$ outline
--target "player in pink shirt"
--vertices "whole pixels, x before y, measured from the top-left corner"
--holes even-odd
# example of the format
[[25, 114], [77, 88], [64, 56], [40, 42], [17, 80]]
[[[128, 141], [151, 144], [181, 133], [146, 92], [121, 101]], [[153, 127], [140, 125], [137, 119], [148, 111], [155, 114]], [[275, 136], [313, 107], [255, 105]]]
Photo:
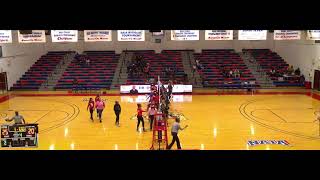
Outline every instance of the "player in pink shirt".
[[105, 104], [101, 99], [100, 97], [97, 102], [96, 100], [96, 107], [98, 114], [98, 116], [101, 124], [102, 121], [102, 113], [105, 107]]

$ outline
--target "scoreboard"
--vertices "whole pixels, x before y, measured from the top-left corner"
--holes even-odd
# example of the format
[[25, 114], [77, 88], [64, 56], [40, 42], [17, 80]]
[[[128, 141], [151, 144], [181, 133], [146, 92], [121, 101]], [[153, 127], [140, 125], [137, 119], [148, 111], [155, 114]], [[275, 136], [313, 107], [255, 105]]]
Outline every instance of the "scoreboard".
[[37, 147], [38, 145], [38, 124], [26, 124], [12, 125], [5, 124], [1, 125], [1, 147]]

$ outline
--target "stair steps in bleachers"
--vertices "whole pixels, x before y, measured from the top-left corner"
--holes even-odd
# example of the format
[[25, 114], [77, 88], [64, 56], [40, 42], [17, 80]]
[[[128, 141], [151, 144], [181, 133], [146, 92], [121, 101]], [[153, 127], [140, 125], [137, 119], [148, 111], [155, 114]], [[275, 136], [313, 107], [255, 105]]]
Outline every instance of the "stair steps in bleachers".
[[202, 88], [202, 80], [198, 72], [195, 72], [194, 75], [192, 71], [192, 67], [195, 63], [195, 60], [193, 54], [195, 52], [191, 51], [181, 51], [182, 60], [184, 71], [188, 76], [188, 82], [192, 84], [194, 88]]
[[273, 82], [272, 82], [264, 72], [259, 72], [257, 71], [261, 68], [254, 58], [250, 53], [246, 53], [240, 52], [239, 54], [240, 56], [243, 60], [246, 65], [250, 70], [255, 78], [257, 82], [261, 87], [262, 88], [274, 88]]
[[119, 89], [120, 85], [125, 84], [126, 84], [128, 76], [127, 71], [127, 64], [131, 61], [133, 54], [133, 52], [123, 51], [120, 56], [119, 59], [119, 61], [114, 75], [110, 89]]

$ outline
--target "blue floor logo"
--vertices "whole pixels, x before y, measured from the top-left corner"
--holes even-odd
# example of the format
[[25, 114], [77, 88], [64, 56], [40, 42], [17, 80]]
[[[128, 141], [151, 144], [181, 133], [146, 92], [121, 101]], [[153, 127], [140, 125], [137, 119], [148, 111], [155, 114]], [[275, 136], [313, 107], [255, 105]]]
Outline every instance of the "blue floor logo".
[[250, 140], [246, 143], [250, 146], [263, 145], [271, 144], [278, 145], [290, 146], [290, 143], [288, 141], [284, 140]]

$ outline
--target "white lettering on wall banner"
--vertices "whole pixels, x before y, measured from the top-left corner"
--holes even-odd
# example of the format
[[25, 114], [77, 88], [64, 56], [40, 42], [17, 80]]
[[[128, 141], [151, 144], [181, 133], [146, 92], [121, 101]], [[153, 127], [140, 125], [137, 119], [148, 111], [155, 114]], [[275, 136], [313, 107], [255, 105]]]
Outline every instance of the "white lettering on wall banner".
[[310, 40], [320, 40], [320, 30], [307, 30], [307, 39]]
[[46, 41], [46, 39], [45, 30], [32, 30], [32, 33], [30, 34], [20, 34], [20, 31], [18, 31], [18, 39], [19, 43], [45, 43]]
[[91, 42], [108, 41], [112, 41], [112, 31], [110, 30], [84, 30], [84, 41], [87, 42]]
[[118, 30], [117, 33], [118, 37], [118, 41], [145, 41], [145, 30]]
[[0, 43], [12, 43], [12, 34], [11, 30], [0, 30]]
[[266, 40], [267, 38], [267, 30], [239, 30], [238, 33], [238, 39], [241, 40]]
[[233, 40], [233, 30], [205, 30], [205, 40]]
[[301, 37], [301, 31], [293, 30], [274, 30], [274, 40], [299, 40]]
[[171, 30], [171, 40], [176, 40], [180, 41], [187, 40], [199, 40], [199, 30]]
[[51, 30], [51, 34], [52, 42], [77, 42], [78, 40], [78, 31], [76, 30]]

